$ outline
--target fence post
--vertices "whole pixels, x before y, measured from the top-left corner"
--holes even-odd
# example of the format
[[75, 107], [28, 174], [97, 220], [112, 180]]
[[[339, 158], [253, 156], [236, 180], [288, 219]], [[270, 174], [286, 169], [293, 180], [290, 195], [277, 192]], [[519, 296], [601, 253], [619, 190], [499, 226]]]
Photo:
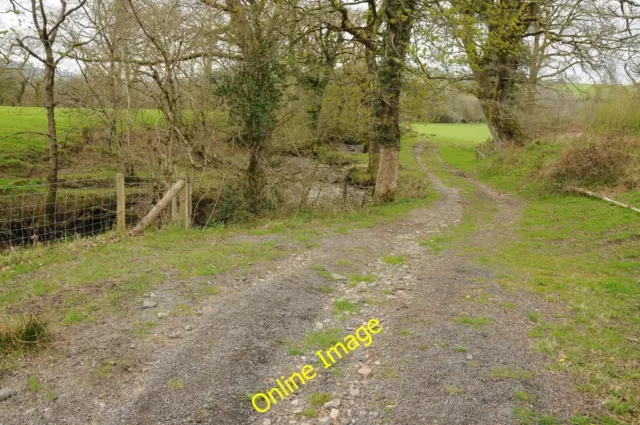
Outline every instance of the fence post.
[[180, 216], [178, 206], [178, 199], [179, 198], [175, 197], [172, 199], [171, 212], [171, 220], [175, 222], [180, 220]]
[[180, 178], [185, 181], [185, 183], [180, 194], [181, 221], [183, 221], [185, 228], [190, 228], [190, 215], [189, 188], [190, 184], [186, 173], [182, 173]]
[[118, 173], [116, 176], [116, 187], [117, 203], [116, 207], [117, 225], [117, 232], [120, 236], [124, 236], [126, 233], [126, 208], [125, 185], [125, 181], [124, 174]]

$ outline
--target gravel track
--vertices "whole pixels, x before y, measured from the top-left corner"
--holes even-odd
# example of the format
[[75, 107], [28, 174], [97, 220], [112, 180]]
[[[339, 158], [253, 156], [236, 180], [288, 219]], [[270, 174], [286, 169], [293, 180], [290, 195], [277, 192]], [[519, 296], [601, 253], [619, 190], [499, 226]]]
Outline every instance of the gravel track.
[[[575, 411], [595, 411], [599, 408], [571, 389], [569, 377], [545, 369], [546, 358], [532, 351], [527, 334], [533, 326], [524, 313], [538, 310], [552, 315], [556, 308], [527, 293], [510, 291], [497, 284], [492, 273], [454, 250], [435, 252], [418, 242], [442, 233], [461, 222], [464, 209], [482, 201], [496, 207], [494, 221], [467, 238], [464, 243], [490, 253], [498, 241], [514, 237], [513, 226], [520, 210], [517, 202], [479, 185], [477, 193], [464, 198], [456, 187], [446, 187], [420, 160], [423, 145], [416, 147], [416, 159], [442, 196], [439, 200], [392, 223], [374, 228], [350, 231], [347, 235], [328, 233], [318, 247], [251, 268], [243, 279], [217, 275], [210, 282], [223, 288], [223, 293], [200, 302], [197, 315], [164, 318], [144, 341], [123, 330], [132, 324], [116, 317], [106, 322], [84, 327], [65, 341], [65, 346], [9, 377], [5, 386], [16, 388], [19, 394], [0, 403], [0, 425], [125, 424], [314, 424], [318, 423], [375, 425], [380, 424], [518, 424], [516, 408], [524, 408], [566, 419]], [[319, 376], [265, 414], [255, 413], [244, 395], [271, 388], [276, 377], [289, 375], [315, 360], [312, 349], [293, 357], [287, 348], [319, 328], [340, 328], [346, 335], [371, 318], [380, 319], [383, 329], [371, 346], [353, 351], [329, 371], [312, 362]], [[178, 303], [190, 283], [169, 280], [155, 292], [161, 306]], [[345, 276], [350, 273], [374, 274], [377, 280], [350, 287], [346, 282], [320, 276], [309, 267], [320, 266]], [[37, 373], [58, 397], [54, 402], [26, 390], [26, 376]], [[314, 418], [301, 415], [309, 406], [311, 393], [328, 392], [338, 406], [317, 407]], [[360, 306], [358, 312], [347, 316], [335, 314], [332, 301], [345, 298]], [[404, 264], [390, 265], [380, 259], [388, 254], [405, 257]], [[463, 317], [488, 319], [484, 326], [456, 322]], [[139, 310], [138, 321], [153, 319], [154, 310]], [[514, 392], [525, 391], [532, 396], [530, 401], [517, 400]], [[108, 365], [104, 379], [95, 376], [100, 365]], [[358, 372], [364, 365], [372, 370], [366, 379]], [[333, 408], [338, 412], [335, 420], [329, 416]]]

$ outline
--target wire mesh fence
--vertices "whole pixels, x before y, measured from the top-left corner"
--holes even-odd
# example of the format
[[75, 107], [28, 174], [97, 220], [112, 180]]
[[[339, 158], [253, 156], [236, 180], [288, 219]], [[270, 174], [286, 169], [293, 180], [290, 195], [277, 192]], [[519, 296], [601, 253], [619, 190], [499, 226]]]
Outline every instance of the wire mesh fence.
[[[47, 195], [51, 189], [51, 184], [39, 184], [17, 185], [0, 187], [0, 249], [49, 243], [63, 239], [91, 236], [110, 231], [116, 226], [118, 201], [115, 178], [103, 178], [62, 181], [58, 183], [56, 200], [52, 207], [47, 208]], [[131, 226], [148, 212], [153, 205], [160, 190], [154, 182], [136, 179], [125, 182], [124, 200], [126, 225]]]

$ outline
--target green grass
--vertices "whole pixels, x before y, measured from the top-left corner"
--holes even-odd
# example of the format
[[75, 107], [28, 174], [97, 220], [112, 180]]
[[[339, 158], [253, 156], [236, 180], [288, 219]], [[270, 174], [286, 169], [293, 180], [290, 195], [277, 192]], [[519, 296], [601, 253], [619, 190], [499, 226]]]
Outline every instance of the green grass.
[[515, 408], [514, 410], [517, 422], [518, 425], [559, 425], [562, 423], [555, 418], [551, 416], [544, 415], [527, 409], [521, 408]]
[[358, 311], [358, 307], [357, 304], [351, 302], [347, 299], [339, 299], [334, 301], [333, 306], [335, 312], [339, 314], [350, 313], [354, 313]]
[[134, 324], [133, 332], [138, 338], [143, 339], [147, 338], [150, 334], [152, 329], [158, 324], [153, 321], [148, 321], [142, 322], [137, 320]]
[[34, 376], [30, 376], [27, 380], [27, 388], [31, 393], [38, 394], [42, 394], [44, 397], [44, 399], [50, 402], [55, 400], [56, 396], [55, 391], [51, 389], [46, 385], [42, 383]]
[[464, 393], [464, 388], [455, 386], [444, 385], [444, 392], [450, 395], [459, 395]]
[[514, 394], [515, 398], [521, 401], [527, 402], [531, 402], [535, 399], [534, 398], [531, 394], [525, 391], [515, 391]]
[[[184, 279], [201, 276], [211, 276], [225, 272], [244, 269], [251, 263], [273, 260], [285, 255], [286, 251], [277, 248], [275, 242], [231, 242], [227, 240], [230, 233], [220, 229], [203, 230], [197, 229], [187, 230], [171, 228], [160, 231], [150, 232], [143, 238], [128, 238], [113, 244], [103, 237], [98, 238], [98, 244], [82, 240], [69, 243], [62, 243], [49, 247], [21, 250], [12, 257], [1, 257], [0, 262], [0, 313], [9, 308], [18, 308], [31, 302], [35, 298], [51, 299], [56, 301], [47, 304], [53, 318], [68, 324], [77, 323], [88, 317], [85, 307], [89, 302], [97, 307], [92, 316], [118, 307], [122, 301], [144, 294], [163, 281], [168, 274]], [[201, 285], [200, 289], [204, 294], [214, 295], [220, 292], [219, 288]]]
[[491, 135], [486, 124], [414, 124], [413, 129], [417, 132], [426, 136], [429, 143], [452, 145], [463, 145], [472, 146], [484, 142], [491, 137]]
[[[36, 107], [18, 107], [0, 106], [0, 169], [6, 174], [0, 184], [9, 184], [16, 180], [13, 176], [24, 175], [31, 170], [45, 167], [46, 153], [48, 148], [46, 108]], [[63, 145], [72, 145], [80, 139], [84, 130], [102, 124], [97, 114], [87, 109], [56, 108], [56, 116], [57, 132], [59, 143]], [[162, 116], [158, 110], [144, 110], [137, 117], [136, 124], [137, 128], [152, 124]], [[31, 132], [27, 134], [17, 134], [17, 133]], [[33, 133], [45, 133], [43, 135]], [[62, 150], [62, 156], [66, 155]], [[95, 176], [95, 172], [91, 175]]]
[[42, 385], [35, 376], [30, 376], [27, 380], [27, 387], [29, 391], [35, 393], [39, 391], [42, 387]]
[[518, 380], [522, 380], [531, 379], [534, 375], [533, 371], [523, 369], [508, 367], [494, 367], [491, 371], [491, 378], [504, 378]]
[[298, 356], [304, 354], [304, 352], [302, 349], [295, 347], [290, 347], [288, 350], [288, 354], [289, 354], [293, 356]]
[[477, 329], [480, 329], [493, 323], [493, 319], [489, 317], [476, 317], [465, 315], [460, 315], [462, 316], [457, 316], [453, 318], [453, 322], [459, 324], [465, 324], [470, 325]]
[[531, 312], [526, 315], [528, 320], [535, 323], [539, 321], [540, 316], [539, 313]]
[[324, 405], [326, 403], [332, 400], [333, 398], [330, 394], [322, 392], [317, 392], [319, 393], [315, 393], [311, 394], [310, 399], [310, 404], [314, 407], [320, 407]]
[[[22, 313], [13, 317], [8, 317], [0, 314], [0, 356], [5, 354], [26, 352], [35, 350], [44, 347], [51, 339], [51, 328], [50, 323], [42, 317], [34, 314], [26, 314]], [[0, 371], [4, 368], [0, 364]]]
[[[456, 127], [442, 129], [431, 125], [426, 128], [414, 126], [418, 132], [438, 134], [428, 140], [438, 145], [443, 158], [448, 164], [473, 174], [484, 182], [504, 192], [517, 194], [524, 200], [522, 215], [516, 223], [518, 240], [500, 243], [490, 257], [460, 248], [464, 252], [471, 253], [479, 262], [496, 270], [501, 283], [515, 290], [525, 289], [539, 293], [550, 300], [567, 306], [559, 317], [545, 318], [536, 313], [525, 313], [530, 321], [537, 324], [530, 336], [535, 338], [537, 349], [549, 355], [551, 359], [565, 358], [565, 362], [552, 367], [570, 369], [575, 376], [577, 387], [606, 401], [608, 409], [625, 420], [637, 413], [640, 390], [637, 357], [638, 346], [627, 338], [640, 339], [640, 317], [638, 311], [640, 264], [640, 245], [637, 240], [640, 229], [638, 214], [594, 199], [575, 196], [561, 196], [550, 193], [540, 175], [541, 170], [558, 155], [562, 148], [561, 144], [533, 143], [522, 149], [513, 149], [486, 160], [476, 160], [471, 147], [483, 139], [472, 135], [465, 144], [458, 139], [465, 133]], [[469, 233], [451, 231], [421, 243], [440, 250], [455, 246], [475, 229], [470, 225]], [[638, 204], [640, 200], [639, 191], [632, 191], [615, 197], [620, 200]], [[468, 191], [462, 179], [449, 176], [445, 181]], [[515, 304], [506, 301], [502, 307], [509, 309], [516, 308]], [[603, 423], [611, 423], [606, 419], [598, 418]], [[433, 167], [437, 162], [427, 158]], [[632, 414], [629, 406], [636, 404]]]
[[372, 274], [363, 275], [361, 274], [349, 274], [348, 277], [349, 282], [349, 286], [354, 286], [361, 282], [370, 283], [375, 281], [376, 280], [376, 276]]
[[505, 244], [492, 259], [493, 264], [508, 271], [502, 277], [503, 284], [513, 287], [525, 287], [552, 299], [563, 302], [568, 308], [561, 319], [541, 322], [537, 315], [528, 315], [529, 320], [540, 323], [531, 334], [536, 338], [538, 349], [556, 358], [561, 350], [576, 373], [580, 389], [614, 400], [609, 406], [613, 412], [627, 409], [618, 407], [617, 398], [609, 394], [609, 388], [621, 388], [624, 393], [623, 399], [638, 399], [640, 395], [637, 368], [637, 347], [629, 341], [628, 337], [639, 339], [637, 331], [640, 326], [637, 303], [640, 292], [637, 280], [640, 275], [640, 247], [633, 235], [640, 234], [640, 221], [629, 211], [585, 198], [552, 196], [532, 202], [526, 207], [519, 226], [521, 238], [517, 243]]
[[342, 330], [335, 328], [337, 329], [332, 329], [317, 331], [310, 333], [305, 337], [305, 341], [304, 343], [307, 348], [320, 349], [325, 349], [329, 348], [333, 346], [337, 343], [341, 341]]
[[323, 293], [327, 294], [331, 293], [335, 291], [335, 289], [329, 286], [325, 285], [324, 285], [320, 287], [320, 291]]
[[327, 270], [324, 266], [318, 265], [314, 265], [309, 267], [311, 271], [312, 270], [316, 272], [318, 276], [327, 279], [332, 279], [332, 273]]
[[169, 387], [170, 389], [175, 391], [184, 389], [185, 385], [184, 381], [183, 381], [179, 379], [171, 379], [169, 382]]
[[405, 256], [399, 255], [388, 255], [383, 257], [383, 261], [388, 264], [391, 265], [400, 265], [405, 263], [407, 259]]
[[308, 408], [307, 408], [300, 413], [300, 415], [309, 418], [316, 418], [317, 416], [317, 412], [316, 408], [310, 407]]

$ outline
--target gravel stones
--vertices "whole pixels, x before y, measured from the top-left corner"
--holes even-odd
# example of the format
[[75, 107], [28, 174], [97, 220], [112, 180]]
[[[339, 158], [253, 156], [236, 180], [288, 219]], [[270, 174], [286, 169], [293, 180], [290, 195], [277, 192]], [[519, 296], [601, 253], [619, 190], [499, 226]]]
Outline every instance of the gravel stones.
[[371, 374], [372, 370], [371, 368], [365, 365], [366, 366], [363, 366], [358, 369], [358, 373], [361, 375], [365, 378], [366, 378]]
[[339, 414], [339, 410], [335, 409], [331, 409], [330, 416], [330, 418], [334, 420], [338, 418]]
[[143, 309], [149, 309], [157, 307], [157, 302], [150, 300], [144, 300], [142, 306]]
[[340, 406], [341, 402], [342, 401], [338, 398], [336, 398], [324, 404], [325, 409], [326, 408], [336, 408]]
[[10, 388], [2, 388], [4, 389], [0, 389], [0, 402], [5, 400], [17, 394], [17, 391], [14, 390]]

